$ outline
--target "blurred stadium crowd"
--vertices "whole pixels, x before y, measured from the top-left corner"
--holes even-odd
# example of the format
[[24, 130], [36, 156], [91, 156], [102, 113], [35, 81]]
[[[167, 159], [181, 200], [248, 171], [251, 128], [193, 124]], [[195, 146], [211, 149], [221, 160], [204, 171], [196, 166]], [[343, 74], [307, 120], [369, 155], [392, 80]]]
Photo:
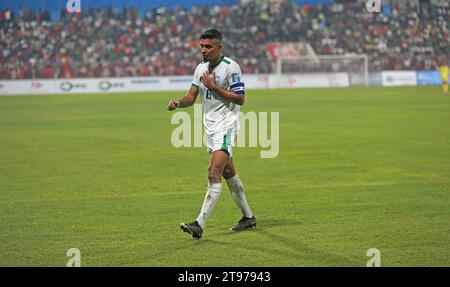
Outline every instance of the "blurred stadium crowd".
[[431, 5], [426, 9], [416, 6], [407, 7], [407, 13], [402, 13], [396, 5], [391, 5], [385, 13], [367, 13], [361, 4], [300, 5], [287, 1], [282, 1], [277, 5], [270, 5], [268, 1], [244, 1], [239, 4], [222, 7], [195, 6], [190, 9], [179, 8], [175, 9], [159, 8], [144, 13], [131, 9], [123, 10], [109, 7], [84, 10], [77, 16], [62, 11], [60, 21], [51, 21], [48, 11], [34, 11], [22, 8], [16, 16], [11, 10], [0, 10], [0, 79], [144, 76], [189, 75], [201, 59], [198, 37], [206, 28], [215, 27], [224, 32], [224, 54], [235, 59], [240, 63], [244, 73], [273, 73], [273, 62], [267, 52], [266, 45], [273, 42], [308, 42], [317, 54], [365, 53], [369, 55], [369, 71], [394, 70], [418, 70], [435, 69], [436, 65], [450, 62], [449, 9]]

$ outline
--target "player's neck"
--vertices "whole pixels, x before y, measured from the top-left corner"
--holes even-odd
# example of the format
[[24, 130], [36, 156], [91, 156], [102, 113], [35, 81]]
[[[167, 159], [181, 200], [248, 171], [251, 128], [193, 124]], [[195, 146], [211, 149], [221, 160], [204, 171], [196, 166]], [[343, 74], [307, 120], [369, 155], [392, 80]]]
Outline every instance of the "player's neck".
[[222, 60], [224, 56], [221, 53], [221, 55], [217, 57], [217, 58], [210, 61], [209, 62], [209, 67], [212, 68], [216, 67]]

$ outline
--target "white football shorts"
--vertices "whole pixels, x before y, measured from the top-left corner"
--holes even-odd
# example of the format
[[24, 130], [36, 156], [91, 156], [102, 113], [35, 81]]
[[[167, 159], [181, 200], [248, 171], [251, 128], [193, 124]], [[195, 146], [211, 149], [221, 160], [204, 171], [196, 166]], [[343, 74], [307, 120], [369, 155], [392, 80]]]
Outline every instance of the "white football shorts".
[[233, 149], [236, 145], [237, 137], [237, 131], [233, 128], [229, 128], [231, 129], [218, 131], [211, 134], [206, 134], [207, 140], [207, 152], [211, 153], [218, 150], [223, 150], [228, 154], [231, 159]]

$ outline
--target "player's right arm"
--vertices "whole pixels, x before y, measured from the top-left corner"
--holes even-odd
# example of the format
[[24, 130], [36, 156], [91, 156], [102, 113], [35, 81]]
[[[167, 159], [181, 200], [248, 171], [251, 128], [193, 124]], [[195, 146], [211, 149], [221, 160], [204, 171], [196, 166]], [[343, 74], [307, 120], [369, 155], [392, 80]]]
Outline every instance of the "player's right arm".
[[170, 100], [168, 106], [167, 104], [167, 109], [170, 111], [174, 110], [178, 108], [188, 107], [194, 104], [197, 97], [199, 93], [200, 77], [200, 65], [198, 65], [194, 73], [194, 77], [192, 83], [192, 84], [186, 95], [181, 99], [176, 101]]
[[177, 108], [181, 108], [188, 107], [194, 104], [198, 95], [199, 91], [198, 87], [194, 85], [193, 84], [187, 93], [182, 99], [174, 101], [170, 100], [166, 108], [170, 111], [174, 110]]

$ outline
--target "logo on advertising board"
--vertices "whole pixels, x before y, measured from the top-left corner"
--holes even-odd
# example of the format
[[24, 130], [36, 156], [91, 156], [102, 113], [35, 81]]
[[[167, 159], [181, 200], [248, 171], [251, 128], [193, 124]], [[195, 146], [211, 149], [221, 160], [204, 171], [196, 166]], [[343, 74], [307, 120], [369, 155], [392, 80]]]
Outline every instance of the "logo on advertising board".
[[169, 83], [188, 83], [192, 82], [192, 78], [190, 77], [187, 77], [183, 78], [179, 78], [169, 79]]
[[291, 75], [290, 74], [288, 78], [287, 82], [288, 80], [288, 85], [291, 86], [296, 82], [293, 76]]
[[99, 89], [103, 91], [106, 91], [110, 89], [111, 87], [111, 83], [108, 81], [101, 81], [99, 84]]
[[60, 89], [65, 92], [69, 92], [75, 89], [76, 90], [80, 90], [85, 89], [87, 88], [87, 84], [83, 83], [78, 83], [74, 84], [68, 81], [67, 81], [60, 83]]
[[2, 84], [0, 84], [0, 90], [5, 86]]
[[142, 80], [133, 80], [131, 81], [131, 85], [149, 84], [158, 84], [161, 82], [157, 79], [146, 79]]
[[99, 82], [98, 86], [101, 91], [108, 91], [112, 88], [124, 88], [125, 86], [125, 84], [121, 82], [111, 82], [107, 80], [102, 80], [104, 81]]
[[68, 82], [64, 82], [60, 84], [60, 89], [65, 92], [70, 92], [68, 91], [72, 90], [73, 86], [72, 83]]
[[426, 70], [428, 71], [417, 71], [417, 84], [420, 85], [440, 85], [442, 82], [441, 77], [438, 71]]
[[32, 82], [30, 86], [31, 89], [36, 90], [42, 87], [42, 84], [39, 82]]

